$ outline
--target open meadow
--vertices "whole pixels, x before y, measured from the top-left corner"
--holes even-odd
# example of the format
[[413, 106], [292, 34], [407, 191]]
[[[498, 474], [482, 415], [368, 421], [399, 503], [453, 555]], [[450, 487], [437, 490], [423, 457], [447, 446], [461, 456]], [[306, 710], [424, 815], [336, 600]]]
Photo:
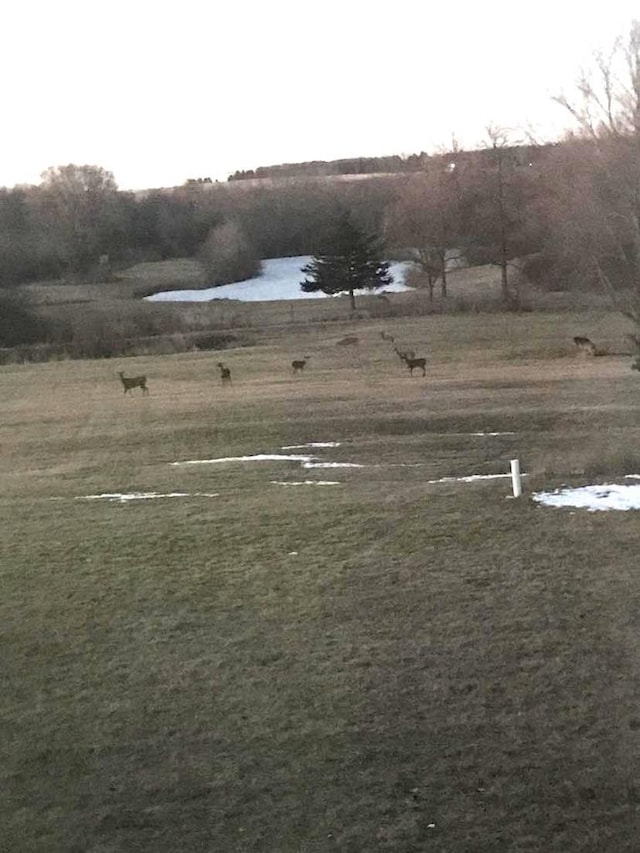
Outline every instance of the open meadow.
[[[623, 352], [628, 323], [614, 312], [471, 314], [365, 321], [337, 328], [325, 322], [258, 331], [253, 345], [228, 350], [120, 359], [4, 365], [0, 372], [2, 719], [0, 749], [2, 850], [30, 853], [200, 852], [347, 853], [637, 851], [640, 801], [640, 525], [638, 512], [593, 512], [539, 506], [529, 495], [563, 485], [624, 481], [624, 474], [640, 473], [640, 378]], [[402, 366], [382, 331], [427, 359], [427, 377]], [[513, 457], [521, 460], [525, 494], [514, 501], [509, 478], [454, 479], [474, 475], [507, 474]], [[577, 353], [571, 338], [586, 334], [614, 354], [590, 359]], [[147, 375], [149, 391], [124, 393], [116, 372]], [[216, 364], [229, 366], [233, 383], [223, 387]], [[309, 355], [304, 372], [293, 376], [290, 361]], [[358, 346], [337, 345], [349, 333], [359, 336]], [[257, 454], [303, 458], [239, 460]]]

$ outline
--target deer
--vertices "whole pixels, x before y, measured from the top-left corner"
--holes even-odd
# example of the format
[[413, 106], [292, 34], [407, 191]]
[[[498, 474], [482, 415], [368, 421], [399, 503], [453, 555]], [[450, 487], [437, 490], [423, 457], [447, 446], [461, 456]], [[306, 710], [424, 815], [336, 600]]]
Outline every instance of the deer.
[[384, 331], [381, 331], [380, 334], [383, 340], [388, 341], [392, 343], [394, 343], [395, 339], [394, 336]]
[[310, 357], [311, 356], [305, 356], [303, 360], [293, 360], [291, 364], [292, 368], [294, 374], [302, 372], [306, 364]]
[[217, 365], [220, 371], [221, 380], [223, 385], [226, 384], [231, 384], [231, 370], [222, 363], [218, 363]]
[[120, 378], [123, 386], [125, 395], [130, 390], [137, 387], [141, 388], [143, 393], [148, 394], [149, 392], [146, 384], [147, 380], [146, 376], [125, 377], [123, 372], [117, 372]]
[[423, 376], [426, 376], [426, 358], [419, 358], [411, 357], [404, 355], [402, 359], [410, 370], [410, 374], [413, 375], [413, 368], [421, 368], [423, 372]]

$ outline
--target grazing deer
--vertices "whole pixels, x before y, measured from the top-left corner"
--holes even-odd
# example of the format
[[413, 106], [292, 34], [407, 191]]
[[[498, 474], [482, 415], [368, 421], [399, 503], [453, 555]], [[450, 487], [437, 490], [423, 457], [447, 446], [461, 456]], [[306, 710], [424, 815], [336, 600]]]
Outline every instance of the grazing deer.
[[221, 380], [223, 385], [226, 384], [231, 384], [232, 380], [231, 379], [231, 372], [229, 368], [225, 367], [223, 363], [218, 363], [217, 365], [220, 371]]
[[421, 368], [423, 372], [423, 376], [426, 376], [426, 358], [421, 358], [409, 357], [405, 354], [402, 359], [410, 370], [410, 374], [413, 375], [413, 368]]
[[381, 331], [380, 334], [383, 340], [390, 341], [388, 342], [394, 343], [395, 339], [394, 336], [389, 334], [384, 331]]
[[117, 372], [123, 385], [125, 394], [130, 390], [139, 386], [144, 393], [148, 394], [149, 392], [146, 384], [147, 380], [146, 376], [125, 377], [123, 372]]
[[305, 356], [303, 360], [293, 360], [291, 364], [292, 368], [294, 374], [302, 372], [306, 364], [310, 357], [311, 356]]

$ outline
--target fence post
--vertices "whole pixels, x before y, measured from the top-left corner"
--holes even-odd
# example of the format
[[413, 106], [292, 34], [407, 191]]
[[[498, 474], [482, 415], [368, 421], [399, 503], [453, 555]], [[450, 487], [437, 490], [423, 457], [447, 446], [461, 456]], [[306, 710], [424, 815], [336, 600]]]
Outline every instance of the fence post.
[[511, 472], [513, 492], [513, 497], [516, 498], [520, 496], [522, 492], [522, 488], [520, 468], [520, 463], [518, 459], [513, 459], [511, 462]]

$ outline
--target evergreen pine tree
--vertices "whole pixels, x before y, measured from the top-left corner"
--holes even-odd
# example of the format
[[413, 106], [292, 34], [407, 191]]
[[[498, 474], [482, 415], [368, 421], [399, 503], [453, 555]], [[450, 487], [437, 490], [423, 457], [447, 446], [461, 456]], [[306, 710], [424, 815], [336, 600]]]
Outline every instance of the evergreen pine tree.
[[389, 271], [389, 263], [380, 260], [380, 250], [376, 239], [367, 235], [355, 226], [347, 215], [339, 220], [327, 253], [316, 255], [309, 264], [302, 268], [302, 272], [308, 277], [301, 284], [302, 291], [307, 293], [320, 291], [328, 295], [348, 293], [350, 298], [351, 310], [355, 312], [355, 290], [372, 290], [392, 284], [393, 279]]

